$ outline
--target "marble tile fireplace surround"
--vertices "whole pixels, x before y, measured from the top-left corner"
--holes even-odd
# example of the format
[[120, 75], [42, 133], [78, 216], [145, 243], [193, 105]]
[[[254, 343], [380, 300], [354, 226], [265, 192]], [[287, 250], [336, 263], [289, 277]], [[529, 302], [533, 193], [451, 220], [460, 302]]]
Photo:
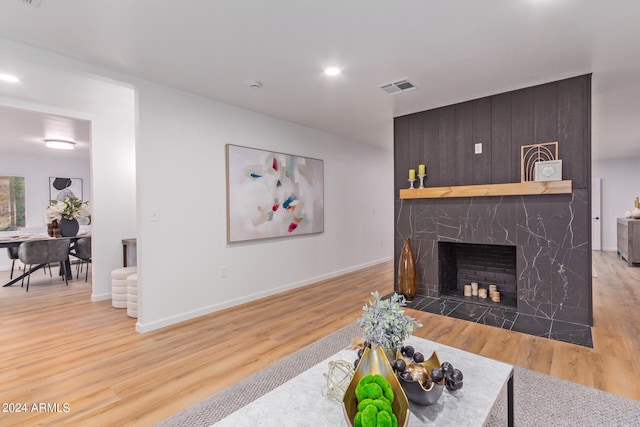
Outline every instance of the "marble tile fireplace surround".
[[[437, 199], [396, 199], [396, 260], [404, 238], [410, 238], [418, 269], [418, 295], [440, 297], [449, 292], [461, 292], [461, 290], [442, 289], [441, 279], [451, 275], [451, 267], [446, 265], [453, 252], [462, 247], [461, 243], [473, 244], [475, 255], [462, 255], [468, 258], [484, 258], [496, 264], [495, 255], [489, 255], [488, 249], [494, 247], [506, 257], [514, 258], [515, 267], [500, 267], [503, 271], [490, 270], [489, 275], [474, 281], [485, 284], [498, 282], [498, 288], [506, 291], [507, 302], [516, 312], [542, 318], [587, 325], [591, 324], [591, 264], [588, 233], [580, 233], [590, 226], [588, 190], [575, 189], [569, 194], [509, 196], [493, 197], [468, 197]], [[459, 277], [454, 287], [458, 287], [469, 278]]]

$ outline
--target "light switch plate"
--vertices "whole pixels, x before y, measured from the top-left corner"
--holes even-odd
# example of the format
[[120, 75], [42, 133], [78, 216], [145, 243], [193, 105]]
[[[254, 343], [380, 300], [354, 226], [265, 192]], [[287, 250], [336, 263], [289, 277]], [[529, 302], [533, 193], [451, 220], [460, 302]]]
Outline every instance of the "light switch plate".
[[154, 222], [158, 222], [159, 220], [159, 212], [158, 208], [152, 208], [150, 212], [150, 221]]
[[475, 143], [475, 154], [481, 154], [482, 152], [482, 143]]

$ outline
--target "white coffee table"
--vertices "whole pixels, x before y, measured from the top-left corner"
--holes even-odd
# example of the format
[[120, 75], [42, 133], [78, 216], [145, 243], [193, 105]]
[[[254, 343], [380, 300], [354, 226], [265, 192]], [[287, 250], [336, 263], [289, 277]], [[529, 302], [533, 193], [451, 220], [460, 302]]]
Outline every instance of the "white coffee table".
[[[435, 349], [441, 362], [448, 361], [463, 372], [464, 384], [461, 390], [453, 392], [445, 390], [436, 404], [429, 406], [419, 406], [410, 402], [411, 411], [408, 426], [423, 426], [427, 424], [441, 426], [484, 426], [500, 392], [507, 386], [508, 408], [508, 424], [513, 427], [513, 366], [421, 338], [411, 337], [404, 344], [411, 345], [428, 358]], [[326, 380], [323, 374], [328, 372], [328, 362], [334, 360], [345, 360], [353, 363], [357, 356], [355, 350], [343, 350], [314, 366], [213, 425], [217, 427], [235, 427], [276, 426], [286, 427], [347, 426], [341, 403], [328, 398]]]

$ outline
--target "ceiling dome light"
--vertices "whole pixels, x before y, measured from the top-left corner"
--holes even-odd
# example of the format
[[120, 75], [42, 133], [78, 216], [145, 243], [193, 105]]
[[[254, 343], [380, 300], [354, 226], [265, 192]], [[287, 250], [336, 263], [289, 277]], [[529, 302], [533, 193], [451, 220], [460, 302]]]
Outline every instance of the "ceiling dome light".
[[46, 139], [45, 141], [45, 145], [50, 148], [59, 149], [69, 150], [74, 148], [75, 144], [74, 142], [62, 140], [54, 139]]
[[339, 68], [335, 67], [329, 67], [324, 70], [324, 73], [328, 76], [336, 76], [340, 74], [341, 72], [341, 70]]
[[20, 80], [15, 76], [7, 74], [0, 74], [0, 80], [11, 83], [18, 83]]

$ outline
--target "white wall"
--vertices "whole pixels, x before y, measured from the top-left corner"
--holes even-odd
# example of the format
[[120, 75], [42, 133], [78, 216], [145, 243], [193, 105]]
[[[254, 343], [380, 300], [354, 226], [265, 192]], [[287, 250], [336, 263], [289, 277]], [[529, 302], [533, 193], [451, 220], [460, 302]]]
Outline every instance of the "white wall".
[[616, 227], [617, 219], [624, 216], [625, 211], [634, 209], [634, 201], [636, 197], [640, 197], [640, 157], [632, 158], [600, 160], [594, 160], [592, 164], [592, 177], [602, 177], [602, 250], [617, 251], [617, 231]]
[[[393, 253], [393, 157], [391, 152], [346, 140], [342, 138], [140, 80], [137, 85], [138, 99], [137, 180], [138, 184], [138, 258], [140, 299], [137, 330], [146, 331], [345, 272], [391, 258]], [[226, 241], [226, 200], [225, 147], [229, 143], [323, 159], [325, 179], [325, 232], [320, 234], [228, 245]], [[160, 221], [150, 222], [151, 209], [158, 209]], [[228, 278], [219, 278], [219, 266], [227, 266]]]
[[[44, 217], [45, 208], [49, 205], [49, 177], [66, 177], [81, 178], [83, 182], [83, 200], [91, 201], [90, 169], [89, 160], [67, 159], [62, 159], [58, 157], [26, 156], [3, 153], [0, 157], [0, 175], [13, 175], [25, 177], [26, 185], [26, 227], [37, 227], [46, 228]], [[0, 256], [0, 270], [10, 269], [11, 263], [7, 256]], [[16, 234], [7, 232], [2, 234]]]

